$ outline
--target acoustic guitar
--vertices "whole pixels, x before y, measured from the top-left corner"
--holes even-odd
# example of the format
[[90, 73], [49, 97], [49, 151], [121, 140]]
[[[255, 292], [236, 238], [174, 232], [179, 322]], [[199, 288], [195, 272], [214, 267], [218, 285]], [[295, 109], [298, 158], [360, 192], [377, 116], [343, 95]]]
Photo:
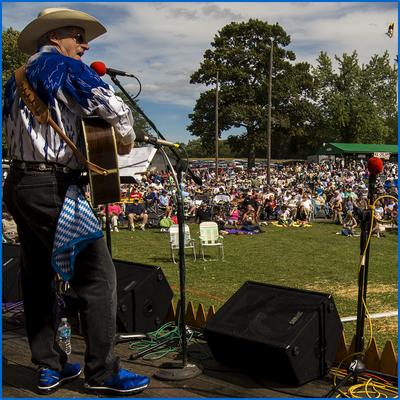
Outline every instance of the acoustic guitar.
[[107, 204], [116, 202], [120, 202], [120, 181], [118, 165], [117, 146], [113, 127], [105, 121], [97, 117], [87, 117], [82, 119], [82, 129], [85, 141], [86, 155], [87, 160], [107, 170], [108, 175], [102, 175], [93, 171], [88, 171], [90, 189], [90, 193], [92, 206], [96, 207], [100, 204]]

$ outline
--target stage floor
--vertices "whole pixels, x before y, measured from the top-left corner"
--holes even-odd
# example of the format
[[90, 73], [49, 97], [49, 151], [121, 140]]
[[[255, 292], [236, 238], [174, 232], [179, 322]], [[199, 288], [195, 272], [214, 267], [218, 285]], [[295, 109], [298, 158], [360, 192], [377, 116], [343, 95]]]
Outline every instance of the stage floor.
[[[149, 388], [135, 397], [151, 398], [218, 397], [260, 397], [264, 398], [295, 397], [323, 397], [331, 388], [332, 380], [329, 376], [311, 382], [297, 388], [287, 387], [264, 379], [252, 377], [232, 368], [222, 365], [213, 358], [205, 342], [190, 343], [188, 347], [188, 354], [189, 362], [194, 362], [203, 366], [203, 373], [197, 377], [181, 381], [162, 381], [152, 377], [162, 363], [172, 360], [177, 357], [177, 353], [172, 353], [168, 356], [158, 360], [147, 360], [139, 359], [131, 362], [129, 358], [133, 351], [129, 349], [129, 344], [125, 342], [116, 345], [116, 352], [121, 359], [121, 367], [151, 376], [151, 383]], [[37, 375], [35, 366], [30, 362], [30, 353], [24, 327], [10, 322], [3, 316], [3, 357], [2, 398], [22, 398], [43, 397], [35, 391]], [[87, 394], [83, 389], [83, 377], [63, 386], [56, 392], [45, 397], [61, 398], [110, 397], [106, 395], [95, 395]], [[82, 337], [77, 335], [72, 337], [72, 353], [69, 361], [83, 363], [85, 345]], [[273, 362], [272, 359], [265, 362]]]

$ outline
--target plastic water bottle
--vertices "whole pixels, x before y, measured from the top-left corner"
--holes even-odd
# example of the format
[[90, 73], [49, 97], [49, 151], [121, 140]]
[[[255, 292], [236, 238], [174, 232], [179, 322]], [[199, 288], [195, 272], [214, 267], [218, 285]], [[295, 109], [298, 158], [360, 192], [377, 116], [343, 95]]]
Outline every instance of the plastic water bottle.
[[57, 332], [57, 339], [58, 343], [61, 348], [67, 355], [71, 354], [71, 327], [69, 323], [68, 322], [67, 318], [62, 318], [59, 326]]

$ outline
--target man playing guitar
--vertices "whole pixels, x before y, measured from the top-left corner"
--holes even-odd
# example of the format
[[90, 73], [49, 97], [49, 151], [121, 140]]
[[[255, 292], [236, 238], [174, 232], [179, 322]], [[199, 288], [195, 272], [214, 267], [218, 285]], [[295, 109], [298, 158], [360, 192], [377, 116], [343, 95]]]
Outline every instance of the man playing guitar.
[[[21, 277], [27, 334], [32, 355], [32, 362], [39, 367], [39, 393], [48, 393], [56, 389], [63, 383], [78, 378], [81, 372], [80, 364], [67, 363], [67, 356], [54, 340], [58, 324], [57, 300], [54, 282], [55, 273], [51, 263], [52, 251], [58, 219], [69, 186], [75, 183], [85, 167], [64, 140], [47, 124], [39, 123], [20, 99], [15, 76], [7, 82], [4, 99], [3, 122], [12, 163], [4, 188], [4, 200], [8, 210], [16, 220], [21, 247]], [[88, 42], [105, 33], [106, 29], [97, 19], [83, 12], [61, 8], [49, 8], [40, 12], [39, 16], [24, 28], [18, 39], [19, 48], [30, 56], [25, 71], [27, 80], [40, 99], [48, 108], [53, 119], [78, 149], [83, 149], [81, 118], [94, 115], [99, 116], [113, 126], [116, 135], [119, 154], [129, 153], [135, 138], [131, 110], [95, 72], [80, 60], [89, 48]], [[85, 364], [85, 387], [87, 391], [106, 391], [111, 394], [129, 395], [145, 389], [149, 383], [149, 378], [121, 369], [113, 348], [116, 329], [116, 317], [117, 299], [115, 269], [104, 240], [100, 238], [90, 243], [80, 251], [75, 260], [74, 273], [69, 283], [79, 297], [81, 324], [86, 343]]]

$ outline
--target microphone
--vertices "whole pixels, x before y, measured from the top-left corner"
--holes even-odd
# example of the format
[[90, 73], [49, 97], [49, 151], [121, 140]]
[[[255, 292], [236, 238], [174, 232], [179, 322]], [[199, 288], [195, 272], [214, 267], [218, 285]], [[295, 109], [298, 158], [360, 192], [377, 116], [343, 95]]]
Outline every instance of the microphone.
[[99, 76], [103, 76], [107, 73], [109, 75], [114, 76], [112, 75], [117, 75], [129, 77], [136, 77], [132, 74], [128, 73], [127, 72], [115, 69], [106, 67], [106, 66], [103, 62], [99, 61], [94, 61], [90, 66]]
[[377, 157], [373, 157], [369, 159], [367, 163], [367, 167], [369, 172], [368, 185], [368, 193], [369, 203], [373, 203], [375, 192], [376, 179], [377, 175], [381, 173], [383, 170], [383, 163], [381, 159]]
[[145, 134], [142, 132], [137, 132], [135, 141], [147, 143], [154, 145], [159, 145], [169, 147], [178, 148], [182, 147], [177, 143], [171, 142], [166, 140], [160, 139], [154, 136], [149, 135]]

